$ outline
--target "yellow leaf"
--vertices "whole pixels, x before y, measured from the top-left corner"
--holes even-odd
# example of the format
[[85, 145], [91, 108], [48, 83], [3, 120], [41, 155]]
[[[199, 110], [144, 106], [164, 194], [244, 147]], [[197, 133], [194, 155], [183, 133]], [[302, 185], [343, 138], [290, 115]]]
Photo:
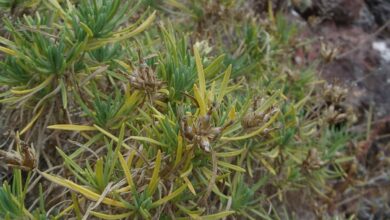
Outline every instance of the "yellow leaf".
[[286, 154], [293, 160], [298, 164], [302, 163], [302, 160], [297, 157], [293, 154], [287, 151], [286, 150]]
[[190, 162], [189, 168], [179, 176], [182, 177], [182, 178], [187, 176], [191, 173], [193, 168], [193, 164], [191, 163]]
[[137, 90], [138, 91], [133, 91], [135, 92], [128, 96], [126, 96], [126, 99], [124, 103], [117, 113], [116, 116], [120, 116], [126, 112], [127, 112], [134, 108], [138, 102], [140, 100], [141, 96], [140, 92]]
[[133, 31], [129, 32], [129, 30], [133, 29], [133, 28], [125, 30], [125, 33], [124, 30], [120, 30], [116, 33], [113, 35], [116, 36], [121, 35], [121, 39], [119, 40], [123, 40], [134, 36], [140, 33], [150, 26], [156, 17], [156, 11], [152, 11], [154, 12], [140, 25], [135, 29]]
[[[119, 142], [119, 139], [107, 131], [97, 125], [93, 125], [98, 131], [107, 136], [117, 143]], [[149, 165], [149, 163], [148, 161], [141, 152], [137, 151], [139, 150], [135, 148], [128, 145], [123, 142], [122, 141], [122, 146], [128, 150], [135, 150], [138, 156], [140, 156], [145, 163]]]
[[190, 210], [190, 209], [184, 206], [178, 205], [180, 204], [176, 204], [174, 205], [180, 209], [180, 210], [186, 214], [191, 215], [189, 216], [194, 215], [199, 216], [201, 214], [205, 211], [205, 208], [202, 208], [198, 207], [198, 208], [194, 210]]
[[199, 84], [199, 91], [200, 95], [204, 100], [206, 92], [206, 87], [205, 76], [203, 67], [200, 55], [197, 47], [194, 46], [193, 51], [194, 49], [194, 53], [196, 64], [197, 69]]
[[210, 88], [206, 93], [206, 96], [209, 102], [211, 101], [212, 103], [215, 102], [215, 93], [216, 81], [213, 81]]
[[177, 8], [181, 11], [183, 11], [195, 18], [194, 12], [192, 10], [188, 8], [183, 4], [178, 2], [179, 1], [173, 0], [165, 0], [166, 2], [166, 4], [170, 5]]
[[21, 90], [11, 89], [11, 91], [13, 94], [20, 95], [29, 94], [33, 94], [39, 91], [49, 85], [52, 80], [53, 80], [54, 76], [52, 75], [48, 77], [42, 82], [42, 83], [35, 87], [31, 89]]
[[188, 187], [186, 186], [188, 185], [184, 184], [182, 186], [175, 191], [164, 197], [160, 199], [153, 203], [152, 203], [151, 207], [154, 208], [159, 206], [165, 203], [179, 195]]
[[76, 194], [77, 193], [71, 192], [71, 195], [73, 210], [75, 214], [77, 219], [81, 219], [82, 217], [81, 211], [80, 208], [80, 204]]
[[[69, 180], [58, 177], [39, 171], [38, 171], [41, 175], [50, 181], [62, 186], [79, 193], [83, 195], [87, 198], [94, 201], [98, 201], [100, 199], [100, 195], [88, 189], [73, 182]], [[108, 198], [103, 198], [102, 203], [113, 206], [122, 208], [126, 208], [126, 207], [122, 202], [118, 201]]]
[[126, 179], [131, 189], [135, 189], [135, 186], [133, 181], [132, 176], [130, 172], [130, 165], [129, 167], [125, 160], [123, 156], [119, 151], [118, 153], [119, 161], [123, 170], [125, 174]]
[[60, 12], [61, 16], [64, 16], [66, 14], [64, 10], [63, 10], [61, 6], [58, 2], [57, 0], [48, 0], [48, 2], [52, 4], [53, 7], [54, 5], [55, 9], [56, 9]]
[[183, 143], [183, 139], [180, 132], [179, 133], [177, 137], [178, 145], [176, 152], [176, 156], [174, 165], [177, 166], [181, 160], [182, 159]]
[[245, 151], [245, 148], [242, 148], [244, 149], [240, 149], [235, 151], [228, 152], [224, 152], [216, 153], [216, 156], [219, 157], [232, 157], [240, 155], [241, 153]]
[[68, 103], [68, 99], [67, 90], [65, 85], [64, 80], [60, 80], [59, 82], [61, 91], [62, 102], [64, 110], [65, 109], [67, 109]]
[[15, 43], [5, 38], [0, 36], [0, 43], [4, 45], [6, 45], [10, 47], [15, 47]]
[[133, 188], [131, 187], [127, 185], [127, 186], [121, 188], [117, 190], [114, 191], [117, 193], [123, 193], [128, 192]]
[[30, 129], [37, 119], [38, 119], [41, 114], [43, 110], [43, 106], [39, 111], [31, 120], [20, 132], [20, 135], [24, 134], [28, 129]]
[[218, 161], [217, 164], [223, 167], [234, 170], [238, 172], [245, 172], [247, 171], [243, 168], [239, 166], [231, 164], [226, 162], [220, 161]]
[[13, 50], [5, 47], [0, 46], [0, 51], [1, 51], [8, 54], [9, 55], [16, 56], [17, 55], [16, 51]]
[[260, 158], [261, 163], [269, 170], [269, 172], [273, 174], [274, 175], [276, 175], [276, 171], [275, 170], [267, 161], [262, 158]]
[[49, 129], [61, 130], [74, 131], [93, 131], [98, 130], [95, 127], [91, 126], [82, 125], [64, 124], [55, 124], [57, 125], [53, 125], [46, 127]]
[[10, 98], [0, 99], [0, 103], [4, 103], [17, 102], [18, 99], [21, 99], [18, 97], [12, 97]]
[[201, 95], [199, 90], [197, 86], [195, 84], [194, 86], [194, 92], [195, 98], [197, 101], [199, 105], [200, 114], [201, 116], [205, 116], [207, 113], [207, 109], [205, 101], [204, 96]]
[[280, 151], [278, 147], [275, 148], [270, 151], [264, 152], [261, 153], [261, 154], [268, 157], [273, 159], [277, 157], [279, 155]]
[[[53, 218], [53, 220], [63, 219], [62, 217], [64, 216], [73, 209], [74, 209], [74, 202], [73, 204], [69, 206], [66, 208]], [[79, 204], [84, 202], [85, 200], [85, 199], [83, 196], [78, 202]]]
[[270, 20], [273, 26], [274, 28], [276, 24], [273, 8], [273, 4], [272, 0], [268, 0], [268, 8], [269, 22]]
[[132, 162], [134, 158], [136, 152], [133, 150], [133, 152], [132, 150], [130, 154], [127, 162], [127, 166], [130, 168], [132, 164]]
[[224, 74], [224, 77], [222, 82], [221, 85], [219, 93], [217, 100], [217, 103], [221, 103], [222, 99], [223, 99], [226, 93], [226, 91], [229, 81], [232, 69], [232, 65], [230, 64]]
[[125, 68], [128, 73], [130, 73], [134, 70], [133, 69], [131, 66], [120, 60], [114, 59], [115, 62], [124, 68]]
[[96, 162], [95, 167], [95, 174], [97, 185], [100, 187], [104, 187], [104, 170], [103, 172], [104, 166], [103, 168], [104, 164], [103, 158], [99, 158]]
[[85, 23], [81, 22], [79, 22], [80, 25], [82, 29], [86, 32], [89, 37], [93, 37], [93, 32]]
[[161, 162], [161, 152], [162, 151], [158, 150], [156, 158], [155, 165], [151, 179], [147, 189], [147, 193], [148, 192], [150, 196], [154, 194], [154, 193], [157, 188], [159, 180], [160, 180], [159, 175], [160, 168]]
[[196, 192], [191, 182], [191, 180], [190, 182], [187, 176], [186, 176], [184, 177], [183, 178], [183, 179], [187, 185], [188, 189], [192, 192], [190, 193], [193, 193], [193, 195], [196, 195]]
[[228, 117], [230, 121], [231, 121], [235, 120], [236, 116], [236, 113], [235, 106], [233, 105], [230, 110], [228, 114]]
[[129, 212], [121, 214], [107, 214], [99, 212], [91, 211], [90, 212], [91, 214], [98, 218], [103, 219], [110, 220], [123, 219], [128, 217], [133, 214], [133, 212]]
[[88, 45], [88, 49], [92, 50], [105, 45], [108, 44], [118, 42], [132, 37], [140, 33], [150, 26], [156, 16], [156, 11], [154, 11], [142, 24], [135, 29], [134, 30], [123, 33], [124, 32], [120, 31], [109, 38], [101, 39], [96, 39], [92, 41]]
[[215, 77], [215, 76], [218, 72], [219, 66], [221, 66], [224, 60], [225, 56], [224, 53], [213, 60], [204, 70], [204, 71], [206, 78], [211, 78]]

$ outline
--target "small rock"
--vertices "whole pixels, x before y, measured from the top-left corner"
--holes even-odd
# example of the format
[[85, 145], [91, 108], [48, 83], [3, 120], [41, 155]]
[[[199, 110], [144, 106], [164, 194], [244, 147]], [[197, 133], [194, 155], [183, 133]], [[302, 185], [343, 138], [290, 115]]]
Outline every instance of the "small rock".
[[[365, 0], [366, 3], [371, 12], [375, 18], [376, 23], [380, 26], [383, 25], [390, 20], [390, 1], [388, 0]], [[390, 29], [388, 26], [386, 33], [388, 36], [390, 33]]]
[[373, 49], [377, 50], [380, 54], [382, 59], [386, 62], [390, 62], [390, 45], [386, 43], [388, 42], [381, 40], [377, 40], [379, 41], [374, 41], [372, 44]]

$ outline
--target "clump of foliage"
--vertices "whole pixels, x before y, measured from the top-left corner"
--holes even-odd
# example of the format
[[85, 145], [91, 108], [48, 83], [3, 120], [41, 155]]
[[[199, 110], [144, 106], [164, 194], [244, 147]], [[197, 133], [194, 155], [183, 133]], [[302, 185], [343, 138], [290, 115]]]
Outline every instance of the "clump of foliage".
[[[345, 92], [333, 92], [334, 87], [324, 86], [327, 92], [322, 97], [321, 82], [315, 76], [314, 67], [293, 67], [290, 45], [296, 44], [294, 36], [296, 29], [281, 16], [271, 15], [268, 23], [239, 14], [245, 3], [230, 1], [152, 1], [90, 0], [68, 1], [49, 0], [24, 3], [18, 7], [30, 7], [22, 16], [11, 15], [13, 4], [0, 3], [10, 17], [5, 19], [1, 38], [0, 102], [7, 113], [8, 149], [0, 152], [11, 172], [2, 174], [3, 185], [0, 189], [0, 217], [7, 219], [21, 218], [40, 219], [87, 218], [112, 219], [224, 219], [273, 219], [281, 217], [280, 203], [288, 203], [290, 193], [301, 192], [319, 215], [323, 214], [334, 197], [333, 184], [350, 184], [351, 174], [348, 170], [356, 162], [346, 149], [346, 144], [352, 135], [345, 130], [351, 121], [344, 103]], [[175, 18], [187, 23], [175, 23], [168, 18]], [[287, 211], [287, 215], [294, 217], [293, 211]]]

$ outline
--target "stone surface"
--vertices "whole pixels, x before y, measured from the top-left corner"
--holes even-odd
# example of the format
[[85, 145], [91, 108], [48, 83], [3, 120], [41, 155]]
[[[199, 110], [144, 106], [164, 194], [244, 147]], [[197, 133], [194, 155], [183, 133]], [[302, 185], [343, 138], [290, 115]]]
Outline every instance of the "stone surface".
[[379, 25], [383, 25], [386, 22], [390, 20], [390, 0], [365, 0], [365, 1], [371, 12], [374, 16], [376, 21]]
[[318, 19], [322, 21], [335, 21], [339, 25], [347, 25], [353, 23], [360, 15], [361, 8], [364, 6], [363, 0], [293, 0], [292, 4], [296, 11], [298, 11], [305, 19], [309, 20], [314, 18]]

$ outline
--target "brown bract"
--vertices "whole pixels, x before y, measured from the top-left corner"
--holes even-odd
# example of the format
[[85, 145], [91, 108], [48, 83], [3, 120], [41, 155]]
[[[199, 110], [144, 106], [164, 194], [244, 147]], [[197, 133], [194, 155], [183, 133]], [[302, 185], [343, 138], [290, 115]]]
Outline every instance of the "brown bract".
[[[241, 124], [244, 129], [249, 129], [256, 128], [263, 125], [265, 123], [267, 123], [274, 114], [279, 111], [276, 107], [273, 106], [269, 108], [264, 111], [258, 111], [257, 109], [258, 103], [257, 105], [258, 100], [255, 100], [251, 110], [246, 114], [244, 116], [241, 121]], [[260, 106], [265, 103], [265, 99], [261, 99], [259, 104]]]
[[131, 85], [135, 88], [135, 89], [144, 91], [147, 93], [154, 93], [158, 91], [160, 89], [164, 87], [165, 83], [157, 78], [155, 71], [144, 63], [142, 63], [138, 68], [134, 70], [132, 74], [128, 77]]
[[1, 150], [0, 151], [0, 158], [4, 160], [7, 166], [21, 169], [25, 171], [30, 171], [36, 168], [37, 166], [37, 160], [34, 148], [24, 143], [21, 143], [21, 152], [13, 151], [13, 150], [9, 152]]
[[181, 130], [183, 137], [193, 145], [198, 146], [206, 152], [210, 152], [211, 148], [211, 144], [219, 139], [226, 128], [232, 124], [232, 122], [228, 122], [228, 123], [220, 127], [215, 127], [211, 122], [212, 114], [214, 107], [211, 107], [205, 116], [200, 116], [193, 120], [189, 116], [185, 116], [180, 122]]

